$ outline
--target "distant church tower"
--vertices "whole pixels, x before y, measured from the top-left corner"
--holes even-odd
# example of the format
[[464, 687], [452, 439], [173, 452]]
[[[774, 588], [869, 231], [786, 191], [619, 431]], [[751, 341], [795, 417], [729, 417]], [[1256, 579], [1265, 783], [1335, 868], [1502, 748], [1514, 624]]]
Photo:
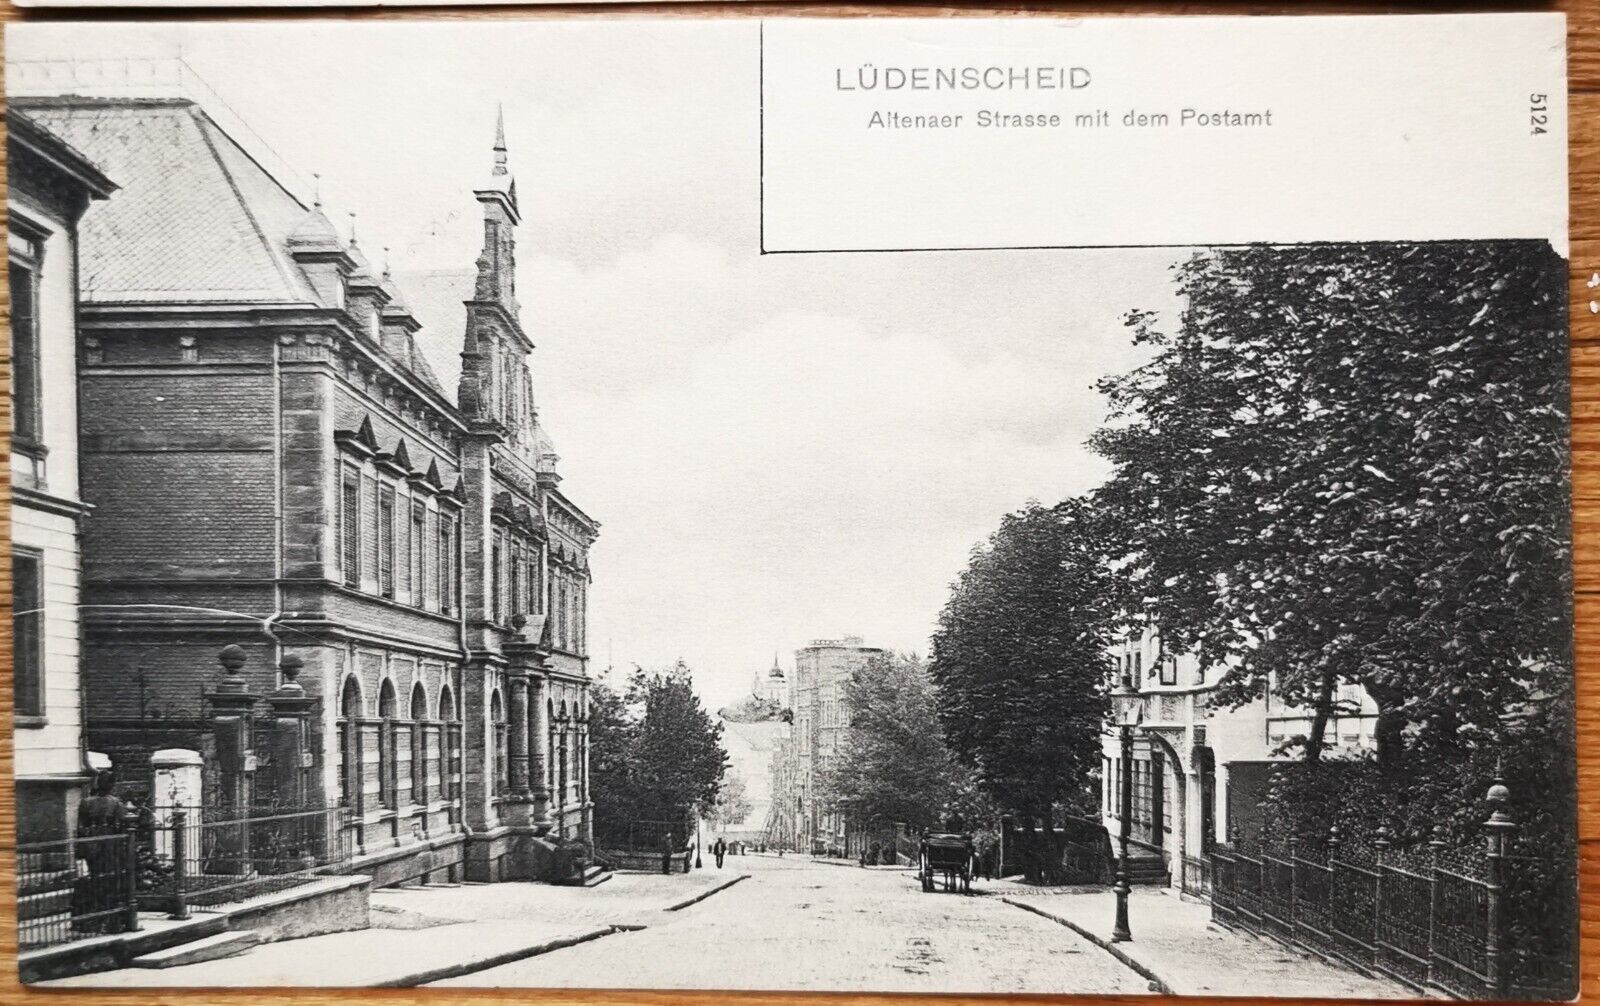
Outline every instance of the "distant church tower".
[[779, 664], [776, 652], [772, 666], [763, 676], [759, 671], [755, 676], [752, 693], [765, 702], [784, 708], [789, 706], [788, 685], [786, 677]]

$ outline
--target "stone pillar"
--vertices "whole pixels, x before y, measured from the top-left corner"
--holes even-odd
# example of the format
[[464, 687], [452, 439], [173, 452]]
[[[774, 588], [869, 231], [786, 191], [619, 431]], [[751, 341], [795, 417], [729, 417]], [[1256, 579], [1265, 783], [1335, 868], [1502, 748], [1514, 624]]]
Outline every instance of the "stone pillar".
[[593, 828], [594, 806], [590, 792], [589, 781], [589, 724], [586, 710], [579, 729], [580, 799], [584, 809], [582, 815], [582, 836], [587, 843], [593, 844]]
[[493, 806], [493, 738], [490, 711], [495, 667], [475, 660], [464, 668], [462, 678], [462, 768], [463, 812], [465, 824], [474, 832], [482, 832], [497, 826], [498, 822]]
[[[184, 855], [191, 863], [198, 860], [201, 816], [198, 812], [203, 803], [202, 756], [198, 751], [183, 749], [162, 749], [152, 754], [152, 807], [157, 822], [170, 822], [175, 810], [191, 812], [190, 820], [194, 826], [187, 830]], [[164, 857], [175, 857], [173, 831], [166, 828], [157, 828], [154, 835], [156, 853]]]
[[272, 764], [276, 800], [280, 806], [302, 808], [310, 806], [309, 776], [316, 771], [317, 759], [309, 744], [311, 723], [318, 699], [308, 695], [298, 681], [305, 662], [298, 654], [289, 653], [280, 660], [282, 684], [267, 700], [273, 715]]
[[536, 673], [529, 677], [529, 713], [528, 720], [529, 772], [533, 801], [533, 822], [547, 832], [551, 823], [550, 811], [551, 793], [548, 783], [550, 730], [548, 720], [548, 684], [546, 676]]
[[[212, 728], [219, 765], [220, 791], [212, 805], [225, 808], [242, 819], [253, 803], [256, 760], [253, 744], [254, 707], [258, 696], [249, 692], [243, 670], [247, 657], [242, 647], [231, 643], [220, 651], [218, 659], [223, 669], [223, 678], [208, 696], [212, 710]], [[220, 828], [217, 833], [214, 862], [206, 867], [213, 872], [244, 873], [251, 869], [250, 829], [242, 823], [236, 828]]]
[[506, 757], [509, 761], [509, 792], [504, 795], [501, 804], [501, 819], [504, 824], [525, 827], [532, 823], [533, 797], [529, 789], [527, 743], [528, 704], [529, 686], [527, 670], [515, 668], [507, 673], [508, 688]]
[[510, 703], [508, 730], [508, 755], [510, 759], [509, 778], [512, 797], [531, 799], [528, 751], [529, 694], [530, 686], [528, 673], [524, 670], [516, 669], [509, 673]]
[[218, 659], [223, 669], [223, 677], [209, 696], [213, 713], [212, 728], [216, 743], [221, 790], [215, 803], [221, 806], [244, 808], [251, 804], [256, 763], [253, 747], [254, 707], [258, 696], [249, 692], [243, 670], [247, 657], [242, 647], [231, 643], [220, 651]]

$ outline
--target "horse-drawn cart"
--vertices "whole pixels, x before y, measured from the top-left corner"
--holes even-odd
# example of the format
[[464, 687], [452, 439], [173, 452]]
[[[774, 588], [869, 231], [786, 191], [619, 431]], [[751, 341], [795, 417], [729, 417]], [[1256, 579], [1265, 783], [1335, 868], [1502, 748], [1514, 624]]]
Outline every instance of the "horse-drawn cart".
[[943, 876], [945, 891], [960, 891], [970, 893], [972, 875], [976, 856], [973, 838], [967, 834], [927, 834], [921, 840], [919, 854], [919, 871], [923, 892], [933, 892], [936, 888], [936, 878]]

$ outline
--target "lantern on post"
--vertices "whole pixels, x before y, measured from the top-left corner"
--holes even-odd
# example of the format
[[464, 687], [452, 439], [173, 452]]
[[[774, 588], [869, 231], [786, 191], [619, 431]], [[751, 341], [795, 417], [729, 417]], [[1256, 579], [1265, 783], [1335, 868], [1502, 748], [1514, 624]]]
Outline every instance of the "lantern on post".
[[1502, 998], [1508, 991], [1508, 970], [1503, 959], [1504, 947], [1502, 930], [1504, 892], [1506, 883], [1506, 858], [1517, 826], [1507, 810], [1510, 800], [1510, 792], [1503, 778], [1503, 763], [1498, 757], [1494, 777], [1485, 799], [1494, 810], [1483, 826], [1486, 833], [1488, 876], [1486, 914], [1485, 971], [1489, 997]]
[[1134, 689], [1130, 675], [1124, 672], [1117, 688], [1111, 693], [1112, 713], [1118, 728], [1120, 751], [1120, 790], [1118, 794], [1119, 847], [1114, 889], [1116, 900], [1115, 922], [1111, 938], [1113, 942], [1132, 941], [1128, 913], [1128, 900], [1131, 889], [1129, 883], [1128, 854], [1132, 805], [1133, 730], [1137, 726], [1142, 708], [1142, 699]]

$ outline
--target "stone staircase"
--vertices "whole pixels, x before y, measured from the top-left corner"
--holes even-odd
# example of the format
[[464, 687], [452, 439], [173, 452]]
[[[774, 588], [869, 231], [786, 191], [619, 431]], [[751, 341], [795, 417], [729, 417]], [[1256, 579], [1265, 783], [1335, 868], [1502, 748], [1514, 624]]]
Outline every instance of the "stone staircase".
[[613, 875], [609, 870], [597, 864], [591, 863], [586, 865], [578, 879], [574, 882], [574, 886], [589, 887], [594, 887], [610, 879]]
[[1149, 853], [1134, 853], [1129, 855], [1128, 866], [1128, 880], [1130, 885], [1159, 886], [1169, 886], [1171, 881], [1170, 873], [1163, 858], [1159, 854]]

